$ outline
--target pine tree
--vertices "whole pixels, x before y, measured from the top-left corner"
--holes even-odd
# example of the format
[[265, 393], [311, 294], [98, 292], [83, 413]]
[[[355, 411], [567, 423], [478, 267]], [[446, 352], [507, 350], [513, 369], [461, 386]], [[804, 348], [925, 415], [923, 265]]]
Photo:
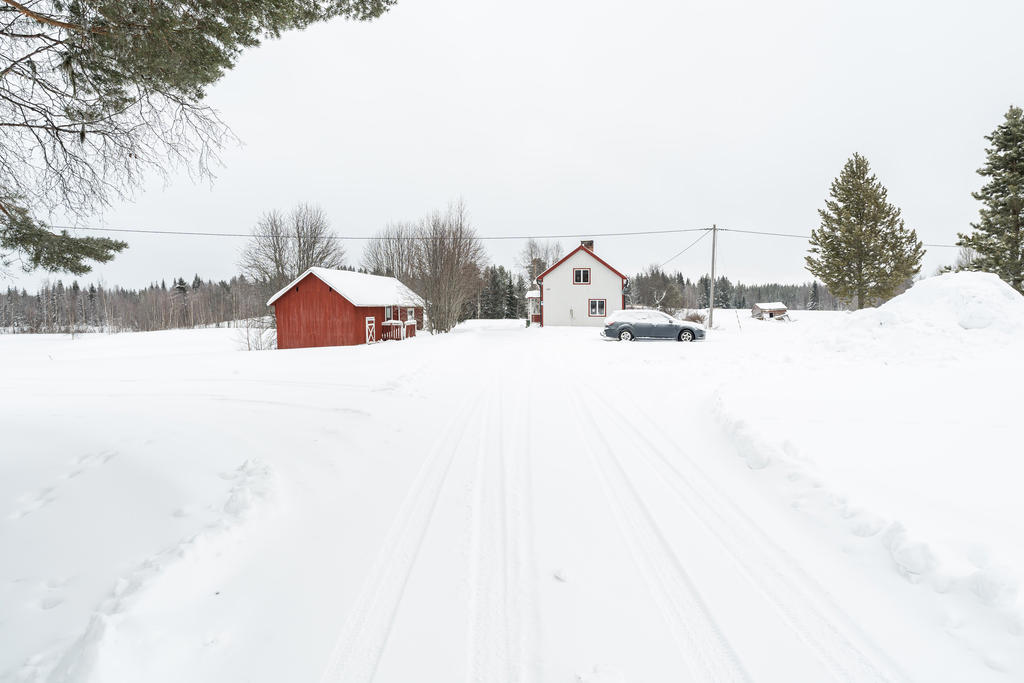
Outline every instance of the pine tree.
[[2, 7], [0, 101], [0, 263], [18, 259], [24, 268], [84, 274], [93, 262], [104, 263], [128, 246], [125, 242], [105, 237], [77, 237], [65, 230], [54, 231], [42, 218], [53, 212], [84, 217], [130, 191], [152, 170], [164, 174], [184, 163], [194, 175], [208, 177], [219, 152], [232, 138], [215, 111], [204, 103], [205, 94], [235, 65], [245, 50], [292, 29], [299, 29], [340, 16], [357, 20], [373, 19], [389, 9], [395, 0], [253, 0], [239, 1], [62, 0], [7, 0]]
[[832, 182], [830, 198], [819, 212], [822, 224], [812, 232], [811, 247], [805, 260], [809, 271], [824, 283], [836, 295], [860, 308], [890, 298], [903, 283], [919, 272], [924, 250], [915, 230], [906, 228], [899, 208], [887, 202], [887, 190], [871, 172], [867, 159], [856, 153], [846, 163], [839, 177]]
[[810, 289], [807, 306], [807, 310], [818, 310], [820, 305], [820, 294], [817, 281], [814, 281]]
[[1003, 122], [986, 139], [991, 144], [986, 150], [986, 164], [977, 172], [989, 181], [973, 197], [983, 203], [979, 223], [972, 223], [972, 234], [959, 234], [958, 246], [974, 251], [958, 268], [995, 273], [1019, 292], [1024, 293], [1024, 111], [1019, 107], [1011, 106]]

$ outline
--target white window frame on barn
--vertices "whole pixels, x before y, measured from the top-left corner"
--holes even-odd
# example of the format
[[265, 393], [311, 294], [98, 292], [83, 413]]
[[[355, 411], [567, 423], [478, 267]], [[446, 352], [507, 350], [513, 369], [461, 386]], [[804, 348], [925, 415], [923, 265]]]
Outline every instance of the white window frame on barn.
[[407, 309], [407, 320], [415, 320], [415, 308], [411, 307]]
[[385, 322], [389, 321], [393, 319], [393, 310], [391, 306], [384, 307], [385, 319], [384, 317]]
[[607, 305], [607, 299], [588, 299], [588, 317], [606, 317]]
[[590, 285], [592, 280], [591, 275], [591, 268], [587, 267], [583, 268], [573, 268], [573, 285]]

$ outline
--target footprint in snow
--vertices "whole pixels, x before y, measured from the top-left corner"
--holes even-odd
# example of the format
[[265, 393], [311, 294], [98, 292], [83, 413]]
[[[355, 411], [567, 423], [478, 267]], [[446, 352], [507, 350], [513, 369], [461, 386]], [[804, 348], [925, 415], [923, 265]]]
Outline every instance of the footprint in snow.
[[592, 672], [588, 673], [579, 673], [576, 677], [578, 683], [626, 683], [625, 677], [620, 671], [606, 667], [599, 666], [595, 666]]
[[65, 599], [61, 596], [48, 596], [40, 599], [39, 605], [42, 610], [50, 610], [64, 603]]
[[55, 501], [53, 493], [55, 487], [47, 487], [40, 490], [18, 509], [13, 512], [9, 517], [11, 519], [20, 519], [29, 516], [43, 507]]
[[55, 491], [62, 481], [68, 481], [76, 479], [89, 469], [110, 462], [118, 453], [112, 450], [105, 450], [94, 453], [88, 453], [76, 458], [74, 466], [58, 479], [55, 484], [41, 489], [32, 496], [23, 496], [22, 500], [29, 499], [21, 507], [9, 515], [9, 519], [21, 519], [35, 512], [56, 500]]
[[105, 450], [99, 452], [86, 454], [78, 458], [77, 464], [81, 465], [90, 466], [108, 463], [112, 459], [118, 454], [114, 451], [110, 450]]

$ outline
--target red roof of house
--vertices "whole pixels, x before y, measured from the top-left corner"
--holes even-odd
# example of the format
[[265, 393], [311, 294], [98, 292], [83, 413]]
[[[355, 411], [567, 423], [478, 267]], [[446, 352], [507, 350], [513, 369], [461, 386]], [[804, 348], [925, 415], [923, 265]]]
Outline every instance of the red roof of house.
[[586, 252], [600, 263], [624, 280], [629, 278], [620, 272], [598, 256], [593, 251], [582, 245], [580, 245], [556, 263], [535, 278], [539, 283], [549, 273], [558, 267], [576, 253], [582, 250]]

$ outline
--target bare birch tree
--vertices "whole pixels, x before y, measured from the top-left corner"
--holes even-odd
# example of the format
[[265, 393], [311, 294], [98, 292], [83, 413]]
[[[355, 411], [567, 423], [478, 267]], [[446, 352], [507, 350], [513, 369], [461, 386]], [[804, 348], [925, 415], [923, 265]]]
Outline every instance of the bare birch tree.
[[433, 213], [421, 222], [419, 245], [413, 270], [413, 288], [423, 299], [431, 330], [435, 332], [448, 332], [458, 323], [465, 303], [477, 294], [480, 281], [480, 271], [486, 262], [485, 251], [469, 221], [467, 209], [462, 201], [451, 203], [446, 211]]
[[278, 290], [310, 267], [342, 268], [345, 261], [345, 251], [338, 236], [331, 229], [326, 215], [320, 207], [310, 204], [301, 204], [286, 216], [277, 211], [270, 211], [260, 217], [253, 231], [252, 237], [242, 252], [239, 264], [244, 276], [264, 286], [269, 293]]
[[273, 210], [266, 213], [258, 219], [251, 239], [242, 252], [239, 266], [243, 274], [252, 281], [267, 284], [271, 287], [283, 287], [289, 280], [291, 269], [289, 265], [289, 244], [288, 231], [285, 218], [280, 212]]
[[372, 273], [396, 277], [422, 298], [430, 330], [434, 332], [448, 332], [459, 322], [466, 303], [478, 295], [482, 282], [480, 274], [486, 260], [484, 248], [470, 222], [464, 202], [454, 202], [444, 211], [436, 211], [416, 223], [391, 223], [366, 244], [361, 265]]
[[409, 285], [413, 279], [413, 268], [418, 259], [418, 251], [421, 247], [419, 235], [420, 231], [416, 223], [390, 223], [365, 245], [361, 267], [374, 274], [392, 276]]
[[527, 241], [519, 255], [517, 264], [531, 285], [535, 282], [536, 278], [559, 259], [562, 255], [562, 245], [557, 241], [539, 241], [532, 238]]
[[329, 220], [321, 207], [311, 204], [300, 204], [289, 214], [289, 226], [290, 236], [294, 236], [291, 263], [292, 277], [296, 277], [310, 267], [339, 268], [345, 266], [345, 250], [337, 234], [331, 230]]

